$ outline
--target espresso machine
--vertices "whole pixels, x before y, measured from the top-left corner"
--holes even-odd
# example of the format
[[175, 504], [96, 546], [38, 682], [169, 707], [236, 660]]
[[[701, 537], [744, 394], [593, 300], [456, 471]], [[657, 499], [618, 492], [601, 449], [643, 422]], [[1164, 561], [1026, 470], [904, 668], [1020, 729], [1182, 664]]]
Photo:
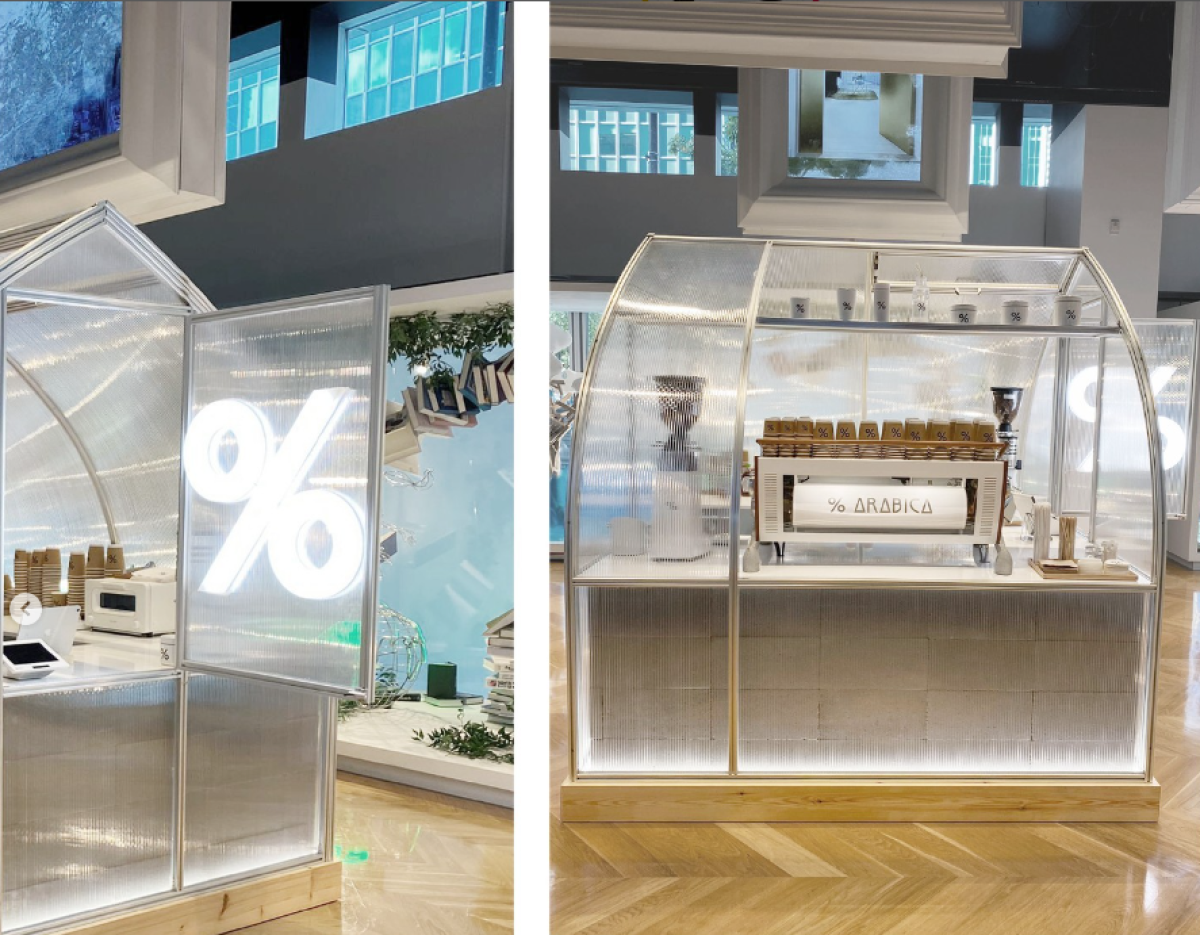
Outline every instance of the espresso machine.
[[649, 556], [656, 561], [693, 561], [706, 555], [711, 550], [711, 537], [705, 533], [702, 509], [702, 476], [699, 470], [696, 446], [690, 442], [690, 433], [702, 410], [705, 381], [699, 376], [654, 376], [660, 418], [669, 430], [668, 438], [657, 444], [656, 470], [653, 483], [653, 500], [649, 542]]

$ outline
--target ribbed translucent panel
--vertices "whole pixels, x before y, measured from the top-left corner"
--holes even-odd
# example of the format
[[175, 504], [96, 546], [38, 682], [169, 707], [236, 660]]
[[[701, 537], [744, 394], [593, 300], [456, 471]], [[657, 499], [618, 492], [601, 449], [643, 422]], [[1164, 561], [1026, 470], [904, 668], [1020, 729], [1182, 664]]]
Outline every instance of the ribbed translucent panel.
[[[107, 526], [93, 524], [103, 498], [107, 500], [128, 564], [176, 566], [179, 492], [179, 447], [183, 382], [183, 323], [180, 317], [151, 313], [112, 312], [63, 306], [36, 306], [7, 316], [8, 398], [12, 408], [25, 408], [27, 415], [6, 411], [8, 473], [7, 562], [13, 548], [43, 548], [49, 545], [80, 551], [90, 543], [109, 543]], [[39, 394], [49, 398], [75, 433], [84, 455], [55, 421]], [[46, 427], [46, 431], [16, 432], [15, 418], [35, 430], [29, 419]], [[85, 455], [96, 471], [94, 482], [83, 467]], [[88, 525], [80, 527], [78, 517], [87, 517]]]
[[1119, 556], [1147, 574], [1153, 573], [1155, 520], [1147, 427], [1141, 397], [1128, 349], [1121, 337], [1105, 338], [1102, 398], [1098, 417], [1100, 424], [1099, 463], [1096, 485], [1096, 540], [1112, 539], [1117, 542]]
[[130, 300], [183, 308], [185, 303], [174, 286], [170, 285], [141, 258], [125, 241], [106, 226], [99, 226], [78, 236], [21, 274], [3, 284], [14, 288], [86, 295], [101, 298]]
[[793, 298], [808, 298], [812, 317], [837, 319], [839, 315], [837, 289], [854, 286], [857, 290], [857, 318], [866, 318], [870, 303], [864, 300], [863, 292], [871, 270], [871, 253], [858, 248], [801, 246], [780, 243], [773, 244], [764, 274], [757, 315], [761, 317], [790, 318]]
[[[736, 421], [747, 321], [763, 245], [759, 243], [697, 243], [654, 240], [647, 245], [616, 295], [589, 363], [590, 388], [575, 435], [573, 452], [579, 466], [573, 497], [579, 520], [571, 531], [574, 568], [579, 575], [601, 577], [719, 578], [728, 576], [728, 531], [731, 482], [742, 461]], [[641, 521], [640, 542], [614, 558], [610, 522], [619, 518]]]
[[174, 807], [178, 680], [171, 678], [138, 681], [119, 686], [6, 697], [3, 706], [3, 924], [6, 932], [105, 909], [172, 890], [175, 830]]
[[[187, 486], [187, 528], [186, 661], [243, 672], [281, 677], [341, 690], [362, 691], [366, 675], [360, 670], [366, 574], [374, 575], [374, 547], [367, 544], [368, 475], [380, 467], [369, 463], [370, 436], [382, 429], [371, 421], [372, 365], [380, 353], [376, 301], [369, 292], [347, 298], [298, 302], [295, 307], [194, 322], [192, 421], [209, 405], [230, 399], [254, 405], [265, 419], [271, 436], [263, 468], [233, 502], [216, 502], [199, 494], [190, 475]], [[309, 515], [311, 523], [281, 534], [287, 518]], [[244, 427], [248, 438], [261, 438], [260, 421]], [[255, 521], [237, 525], [245, 510]]]
[[75, 447], [58, 421], [11, 366], [6, 366], [5, 406], [4, 413], [6, 445], [6, 483], [4, 520], [5, 572], [11, 573], [14, 549], [40, 549], [52, 544], [65, 550], [80, 551], [89, 544], [108, 542], [108, 531], [96, 490]]
[[1049, 340], [1039, 358], [1035, 378], [1025, 393], [1016, 425], [1019, 433], [1022, 468], [1019, 477], [1014, 479], [1015, 485], [1038, 500], [1049, 500], [1051, 485], [1055, 415], [1057, 404], [1056, 391], [1059, 341]]
[[1195, 359], [1196, 323], [1190, 320], [1152, 319], [1134, 319], [1133, 325], [1141, 343], [1154, 394], [1163, 451], [1164, 489], [1165, 508], [1168, 514], [1182, 515], [1186, 509], [1185, 498], [1191, 439], [1193, 363]]
[[318, 857], [322, 848], [325, 801], [325, 747], [330, 729], [327, 696], [247, 679], [192, 675], [188, 679], [184, 884], [190, 886], [307, 857]]
[[997, 335], [927, 335], [878, 332], [859, 334], [762, 327], [754, 332], [747, 398], [744, 447], [757, 454], [757, 439], [762, 437], [764, 419], [773, 416], [797, 416], [852, 421], [915, 418], [992, 417], [990, 386], [1030, 386], [1046, 341], [1040, 338]]
[[722, 773], [728, 770], [728, 591], [723, 588], [597, 588], [576, 588], [577, 664], [577, 758], [580, 773]]
[[848, 773], [1016, 774], [1141, 773], [1144, 768], [1144, 649], [1148, 598], [1142, 595], [1034, 591], [838, 590], [773, 590], [756, 588], [740, 592], [739, 770], [744, 773], [789, 774]]
[[[1091, 508], [1097, 433], [1097, 379], [1101, 342], [1090, 339], [1072, 340], [1065, 342], [1067, 366], [1062, 391], [1065, 397], [1061, 423], [1062, 455], [1061, 463], [1060, 500], [1053, 508], [1057, 511], [1082, 514], [1086, 521]], [[1053, 431], [1046, 437], [1053, 438]]]
[[911, 286], [920, 268], [932, 286], [980, 286], [990, 291], [1003, 291], [1005, 286], [1025, 286], [1044, 289], [1049, 293], [1058, 291], [1078, 253], [1007, 253], [989, 254], [981, 252], [965, 251], [958, 255], [941, 255], [906, 251], [902, 248], [888, 248], [880, 252], [877, 277], [881, 281]]

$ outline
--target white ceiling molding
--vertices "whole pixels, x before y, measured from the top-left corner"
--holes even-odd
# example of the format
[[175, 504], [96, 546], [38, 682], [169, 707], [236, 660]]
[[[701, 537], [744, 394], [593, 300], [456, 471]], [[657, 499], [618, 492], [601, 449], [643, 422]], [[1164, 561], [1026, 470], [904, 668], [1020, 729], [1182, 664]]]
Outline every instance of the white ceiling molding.
[[1200, 213], [1200, 86], [1200, 11], [1193, 3], [1176, 3], [1168, 126], [1166, 177], [1164, 209], [1168, 213]]
[[925, 77], [923, 82], [922, 161], [920, 182], [903, 182], [794, 178], [788, 175], [788, 72], [775, 69], [740, 69], [739, 78], [738, 224], [746, 235], [914, 241], [959, 241], [968, 230], [969, 180], [969, 144], [973, 80], [968, 78]]
[[742, 0], [706, 0], [698, 3], [634, 0], [555, 0], [551, 7], [551, 51], [555, 58], [767, 68], [808, 68], [992, 78], [1006, 78], [1008, 50], [1021, 45], [1022, 3], [999, 0], [824, 0], [820, 2], [746, 2]]
[[46, 219], [73, 215], [101, 201], [111, 202], [127, 219], [142, 223], [223, 203], [225, 195], [225, 114], [229, 59], [230, 1], [204, 3], [158, 0], [122, 3], [121, 124], [118, 132], [0, 172], [0, 226], [7, 230], [43, 223]]

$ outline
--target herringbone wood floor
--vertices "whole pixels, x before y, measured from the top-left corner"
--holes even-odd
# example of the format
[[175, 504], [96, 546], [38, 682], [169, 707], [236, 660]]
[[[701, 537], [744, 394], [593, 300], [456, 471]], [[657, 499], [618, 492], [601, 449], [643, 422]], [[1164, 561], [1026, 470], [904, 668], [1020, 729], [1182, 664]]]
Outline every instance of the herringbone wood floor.
[[557, 817], [557, 787], [566, 774], [567, 720], [561, 565], [553, 565], [552, 728], [553, 759], [551, 836], [553, 935], [983, 935], [1200, 935], [1200, 576], [1172, 566], [1167, 579], [1159, 681], [1154, 773], [1162, 786], [1161, 820], [1156, 824], [564, 824]]

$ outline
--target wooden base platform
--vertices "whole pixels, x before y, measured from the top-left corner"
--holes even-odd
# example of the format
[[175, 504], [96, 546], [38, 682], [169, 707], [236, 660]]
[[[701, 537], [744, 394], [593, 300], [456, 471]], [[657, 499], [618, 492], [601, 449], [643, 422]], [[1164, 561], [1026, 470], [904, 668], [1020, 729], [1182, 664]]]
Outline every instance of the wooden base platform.
[[1160, 790], [1157, 781], [1105, 780], [1077, 781], [1047, 780], [753, 780], [631, 780], [589, 779], [564, 782], [561, 791], [561, 820], [569, 822], [855, 822], [862, 821], [947, 822], [1154, 822], [1158, 817]]
[[166, 933], [182, 933], [186, 935], [220, 935], [337, 901], [341, 898], [342, 866], [340, 862], [328, 862], [288, 870], [196, 894], [182, 894], [158, 904], [58, 931], [55, 935], [162, 935]]

